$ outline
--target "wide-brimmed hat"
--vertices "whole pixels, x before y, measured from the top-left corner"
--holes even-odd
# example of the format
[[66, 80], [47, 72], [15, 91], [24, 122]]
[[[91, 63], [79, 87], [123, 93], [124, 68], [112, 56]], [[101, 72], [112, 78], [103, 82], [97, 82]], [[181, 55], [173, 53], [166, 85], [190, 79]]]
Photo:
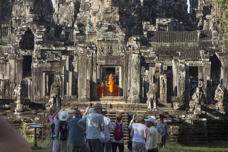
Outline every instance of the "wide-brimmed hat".
[[69, 117], [69, 115], [67, 111], [60, 111], [58, 114], [59, 120], [62, 121], [67, 121]]
[[156, 117], [154, 116], [150, 116], [145, 119], [143, 120], [146, 122], [156, 123]]
[[93, 108], [96, 109], [102, 109], [102, 104], [100, 103], [96, 103], [97, 104], [93, 105]]

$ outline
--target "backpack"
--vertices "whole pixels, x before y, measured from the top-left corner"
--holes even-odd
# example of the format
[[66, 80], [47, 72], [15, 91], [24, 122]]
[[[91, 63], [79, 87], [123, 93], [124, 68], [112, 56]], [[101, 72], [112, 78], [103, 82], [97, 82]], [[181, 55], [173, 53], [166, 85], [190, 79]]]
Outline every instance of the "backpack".
[[113, 136], [116, 141], [118, 141], [122, 139], [123, 137], [123, 131], [122, 124], [117, 124], [116, 122], [116, 125]]
[[60, 121], [59, 128], [59, 139], [62, 140], [67, 140], [68, 134], [68, 123], [65, 121]]

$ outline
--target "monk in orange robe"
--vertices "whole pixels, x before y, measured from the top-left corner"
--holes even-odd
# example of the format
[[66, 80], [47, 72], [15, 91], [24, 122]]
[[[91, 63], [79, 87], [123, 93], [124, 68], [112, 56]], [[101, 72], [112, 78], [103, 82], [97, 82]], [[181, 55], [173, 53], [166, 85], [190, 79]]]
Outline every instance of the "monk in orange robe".
[[111, 73], [108, 77], [109, 84], [108, 82], [109, 86], [109, 89], [110, 95], [113, 95], [115, 84], [114, 79], [112, 74]]

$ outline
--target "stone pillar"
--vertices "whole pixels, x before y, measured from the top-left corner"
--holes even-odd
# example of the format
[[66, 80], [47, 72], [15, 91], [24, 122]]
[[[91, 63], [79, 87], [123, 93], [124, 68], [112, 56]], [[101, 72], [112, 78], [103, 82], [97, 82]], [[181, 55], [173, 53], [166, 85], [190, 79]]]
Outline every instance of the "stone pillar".
[[185, 65], [186, 64], [182, 63], [180, 64], [179, 65], [178, 72], [178, 76], [177, 80], [178, 78], [177, 82], [178, 80], [177, 89], [177, 97], [178, 97], [182, 100], [184, 100], [185, 90], [186, 72]]
[[15, 72], [16, 68], [16, 64], [15, 59], [11, 59], [10, 57], [9, 62], [9, 78], [11, 82], [14, 82], [15, 80], [15, 76], [16, 76]]
[[228, 90], [228, 59], [224, 59], [222, 60], [221, 61], [222, 65], [221, 70], [221, 79], [223, 82], [224, 87]]
[[69, 77], [68, 80], [68, 86], [69, 84], [68, 89], [68, 96], [72, 96], [72, 82], [73, 84], [72, 80], [73, 76], [72, 72], [69, 72], [68, 77]]
[[46, 76], [44, 71], [42, 74], [42, 96], [45, 96], [45, 91], [46, 89], [45, 90], [46, 86], [46, 82], [45, 84], [46, 80]]
[[16, 81], [19, 82], [22, 80], [22, 76], [23, 72], [22, 67], [22, 63], [23, 59], [21, 58], [22, 59], [18, 59], [16, 65], [16, 71], [17, 75], [16, 76]]
[[160, 88], [159, 87], [160, 90], [160, 103], [165, 104], [167, 104], [167, 76], [165, 74], [161, 74], [163, 75], [160, 75], [160, 80], [159, 78], [160, 86], [159, 84]]
[[211, 64], [210, 62], [206, 62], [203, 67], [203, 80], [204, 86], [203, 86], [205, 94], [207, 101], [205, 102], [209, 103], [211, 99], [211, 95], [210, 90], [212, 89], [211, 86], [207, 86], [210, 84], [208, 84], [211, 78]]
[[79, 55], [78, 68], [78, 74], [79, 72], [78, 79], [78, 101], [89, 101], [90, 99], [90, 76], [89, 72], [91, 69], [91, 67], [89, 67], [90, 63], [89, 62], [90, 58], [88, 57], [86, 53], [82, 53]]
[[178, 80], [178, 66], [179, 66], [177, 58], [176, 60], [175, 58], [172, 62], [172, 66], [173, 80], [173, 86], [174, 96], [176, 96], [178, 91], [177, 92]]
[[97, 70], [99, 73], [100, 71], [98, 71], [97, 67], [97, 59], [96, 61], [97, 58], [95, 53], [93, 53], [92, 60], [92, 66], [91, 64], [92, 68], [91, 70], [92, 74], [92, 90], [91, 88], [92, 92], [90, 93], [92, 93], [91, 97], [92, 99], [96, 99], [97, 97]]
[[140, 58], [139, 54], [131, 54], [130, 67], [131, 65], [130, 85], [130, 92], [129, 97], [131, 101], [131, 102], [138, 103], [140, 102], [140, 96], [139, 98], [140, 94]]

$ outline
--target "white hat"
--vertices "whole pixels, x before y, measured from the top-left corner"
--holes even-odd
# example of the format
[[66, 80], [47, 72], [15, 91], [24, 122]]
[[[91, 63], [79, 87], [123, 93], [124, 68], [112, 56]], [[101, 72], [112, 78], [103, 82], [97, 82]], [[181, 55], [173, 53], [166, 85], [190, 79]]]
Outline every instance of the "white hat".
[[147, 122], [157, 123], [156, 122], [156, 117], [154, 116], [150, 116], [146, 119], [143, 119]]
[[67, 120], [69, 116], [68, 112], [66, 111], [60, 111], [58, 114], [59, 120], [62, 121], [67, 121]]

